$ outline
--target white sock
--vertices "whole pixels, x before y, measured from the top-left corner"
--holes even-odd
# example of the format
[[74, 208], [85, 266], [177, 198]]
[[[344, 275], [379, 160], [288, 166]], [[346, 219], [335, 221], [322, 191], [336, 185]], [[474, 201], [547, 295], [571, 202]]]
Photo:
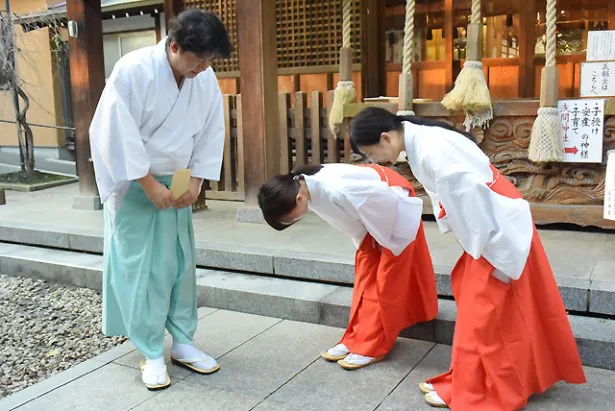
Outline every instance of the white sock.
[[177, 360], [191, 363], [197, 368], [204, 370], [212, 370], [218, 365], [215, 359], [201, 351], [192, 345], [188, 344], [182, 344], [174, 342], [171, 351], [171, 356]]
[[375, 359], [373, 358], [375, 357], [370, 357], [364, 356], [357, 354], [351, 353], [343, 360], [346, 362], [350, 364], [357, 365], [363, 365], [368, 363]]
[[166, 384], [168, 381], [168, 377], [166, 365], [163, 357], [154, 359], [146, 359], [144, 366], [142, 370], [142, 380], [145, 384], [153, 386]]
[[429, 392], [431, 393], [426, 394], [430, 399], [431, 400], [436, 403], [442, 405], [447, 405], [435, 391]]
[[434, 389], [432, 384], [428, 383], [424, 382], [426, 383], [423, 383], [423, 386], [428, 389], [433, 391]]
[[155, 359], [150, 359], [146, 358], [146, 362], [145, 360], [146, 365], [149, 365], [153, 367], [160, 368], [164, 366], [165, 366], [165, 362], [164, 357], [160, 357]]
[[331, 348], [327, 351], [329, 355], [335, 356], [339, 356], [346, 355], [349, 353], [349, 349], [343, 344], [341, 343]]

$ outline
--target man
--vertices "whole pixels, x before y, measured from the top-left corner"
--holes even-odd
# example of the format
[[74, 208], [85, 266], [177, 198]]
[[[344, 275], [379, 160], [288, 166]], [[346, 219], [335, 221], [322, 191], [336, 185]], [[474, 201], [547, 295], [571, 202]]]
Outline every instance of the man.
[[[219, 180], [222, 161], [225, 129], [221, 92], [210, 63], [217, 57], [227, 58], [232, 49], [225, 26], [216, 16], [206, 11], [194, 9], [183, 12], [170, 25], [168, 37], [157, 45], [132, 52], [118, 61], [106, 85], [90, 127], [92, 155], [98, 187], [105, 210], [105, 233], [103, 279], [103, 332], [107, 335], [127, 335], [146, 359], [141, 363], [142, 381], [149, 390], [166, 389], [170, 383], [164, 359], [164, 332], [166, 327], [173, 338], [171, 357], [173, 363], [202, 374], [209, 374], [220, 369], [215, 360], [192, 345], [197, 323], [195, 250], [191, 207], [198, 197], [203, 180]], [[169, 189], [174, 171], [191, 168], [190, 190], [178, 198], [173, 198]]]

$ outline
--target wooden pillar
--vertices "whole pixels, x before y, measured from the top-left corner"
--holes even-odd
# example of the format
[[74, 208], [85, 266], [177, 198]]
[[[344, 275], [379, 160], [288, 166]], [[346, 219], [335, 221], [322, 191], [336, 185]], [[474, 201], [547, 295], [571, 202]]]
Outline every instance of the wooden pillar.
[[608, 0], [608, 30], [615, 30], [615, 0]]
[[519, 21], [519, 68], [518, 97], [525, 98], [535, 97], [535, 66], [536, 16], [537, 14], [536, 1], [528, 1], [520, 8]]
[[69, 37], [71, 85], [74, 116], [76, 155], [77, 171], [79, 178], [79, 195], [72, 205], [76, 208], [97, 209], [101, 208], [100, 200], [97, 189], [89, 142], [89, 127], [99, 99], [105, 84], [103, 53], [101, 5], [100, 0], [67, 0], [67, 17], [71, 25], [75, 25], [78, 31]]
[[361, 65], [361, 76], [363, 97], [378, 97], [385, 94], [385, 85], [386, 77], [385, 67], [386, 63], [385, 46], [385, 36], [383, 23], [384, 13], [384, 2], [380, 0], [361, 0], [361, 50], [362, 54]]
[[445, 45], [445, 56], [446, 60], [445, 73], [445, 89], [447, 93], [454, 87], [453, 69], [453, 64], [454, 58], [453, 54], [454, 50], [454, 40], [453, 36], [454, 22], [454, 13], [453, 0], [444, 0], [444, 19], [443, 34]]
[[277, 59], [275, 2], [270, 0], [236, 0], [236, 12], [238, 35], [238, 44], [241, 90], [243, 132], [246, 205], [251, 206], [256, 205], [258, 189], [266, 179], [280, 171], [280, 143], [278, 130]]
[[164, 0], [165, 22], [167, 32], [169, 29], [169, 22], [183, 10], [183, 4], [182, 0]]

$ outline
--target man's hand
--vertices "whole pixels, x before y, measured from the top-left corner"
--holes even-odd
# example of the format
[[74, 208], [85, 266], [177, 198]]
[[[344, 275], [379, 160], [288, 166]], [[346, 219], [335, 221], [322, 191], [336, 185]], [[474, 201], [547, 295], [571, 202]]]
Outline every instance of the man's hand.
[[200, 188], [202, 179], [194, 177], [191, 177], [190, 182], [189, 191], [177, 199], [172, 201], [172, 207], [179, 209], [191, 206], [195, 203], [198, 198]]
[[172, 206], [172, 196], [170, 190], [162, 184], [157, 181], [150, 173], [143, 178], [138, 180], [145, 192], [147, 196], [157, 208], [161, 210], [166, 209]]

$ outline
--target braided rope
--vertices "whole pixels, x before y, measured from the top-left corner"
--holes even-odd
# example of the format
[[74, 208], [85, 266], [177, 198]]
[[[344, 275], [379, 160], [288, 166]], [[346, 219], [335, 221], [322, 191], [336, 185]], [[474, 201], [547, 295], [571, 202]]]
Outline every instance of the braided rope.
[[352, 0], [344, 0], [343, 5], [343, 19], [342, 46], [345, 48], [351, 48], [351, 37], [352, 15]]
[[407, 74], [411, 74], [411, 65], [414, 53], [414, 27], [415, 5], [415, 0], [407, 0], [406, 3], [405, 24], [404, 31], [403, 60], [402, 73]]
[[482, 23], [481, 14], [481, 0], [472, 0], [471, 7], [471, 23], [474, 24], [480, 24]]
[[555, 66], [556, 58], [556, 49], [557, 45], [556, 30], [557, 10], [556, 5], [556, 0], [547, 0], [546, 27], [546, 66]]

